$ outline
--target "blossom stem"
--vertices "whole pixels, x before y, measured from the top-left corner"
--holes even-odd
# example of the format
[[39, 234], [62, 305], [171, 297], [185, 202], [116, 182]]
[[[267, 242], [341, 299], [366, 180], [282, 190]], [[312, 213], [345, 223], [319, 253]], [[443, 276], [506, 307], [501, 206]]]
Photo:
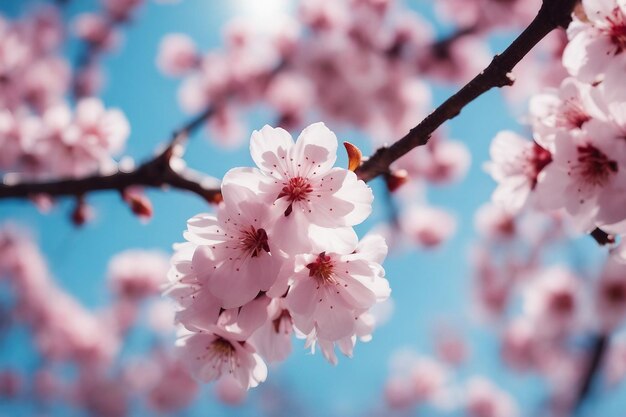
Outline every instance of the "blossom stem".
[[501, 87], [512, 85], [514, 81], [510, 74], [512, 70], [534, 46], [553, 30], [559, 27], [566, 27], [571, 19], [571, 14], [577, 0], [544, 0], [538, 14], [530, 24], [512, 43], [502, 54], [496, 55], [486, 68], [456, 93], [450, 97], [402, 138], [388, 147], [381, 147], [355, 171], [361, 180], [368, 181], [380, 175], [388, 172], [392, 163], [416, 147], [425, 145], [434, 131], [447, 121], [459, 115], [462, 109], [484, 93], [495, 87]]

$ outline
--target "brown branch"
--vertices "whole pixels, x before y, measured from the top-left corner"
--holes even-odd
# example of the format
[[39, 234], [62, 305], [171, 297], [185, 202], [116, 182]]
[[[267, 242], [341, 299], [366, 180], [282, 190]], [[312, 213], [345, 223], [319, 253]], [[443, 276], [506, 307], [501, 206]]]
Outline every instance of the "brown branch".
[[433, 51], [436, 56], [449, 56], [449, 52], [450, 48], [455, 42], [464, 37], [473, 34], [477, 32], [478, 26], [476, 25], [470, 25], [472, 26], [463, 27], [450, 34], [445, 37], [434, 42], [431, 47]]
[[590, 232], [590, 236], [600, 245], [602, 246], [615, 243], [615, 236], [612, 235], [607, 233], [599, 228], [597, 228]]
[[425, 145], [433, 132], [445, 122], [457, 116], [465, 106], [486, 92], [495, 87], [503, 87], [514, 83], [509, 73], [535, 45], [554, 29], [558, 27], [565, 27], [571, 19], [571, 13], [577, 0], [544, 0], [542, 6], [534, 20], [530, 24], [501, 55], [496, 55], [486, 69], [444, 102], [405, 136], [390, 146], [380, 148], [355, 171], [362, 180], [368, 181], [380, 175], [388, 172], [390, 164], [416, 147]]
[[[487, 68], [442, 104], [404, 137], [389, 147], [380, 148], [355, 171], [361, 179], [368, 181], [382, 174], [388, 173], [390, 164], [414, 148], [427, 143], [431, 134], [446, 121], [458, 115], [465, 106], [484, 93], [494, 87], [500, 87], [512, 84], [509, 72], [536, 44], [555, 28], [567, 25], [571, 18], [571, 12], [577, 0], [544, 0], [542, 7], [534, 20], [501, 55], [496, 55]], [[185, 139], [187, 135], [200, 126], [215, 110], [211, 107], [175, 132], [172, 140], [164, 152], [130, 172], [119, 172], [106, 176], [93, 176], [80, 179], [70, 179], [57, 181], [8, 184], [0, 185], [0, 198], [23, 198], [42, 193], [54, 196], [71, 195], [75, 196], [98, 190], [120, 190], [133, 185], [152, 187], [161, 187], [165, 185], [194, 192], [211, 201], [218, 197], [219, 190], [204, 187], [195, 180], [188, 178], [172, 169], [169, 162], [176, 144]]]
[[587, 367], [582, 378], [577, 395], [574, 399], [573, 408], [573, 414], [578, 411], [591, 392], [592, 386], [597, 374], [601, 368], [602, 362], [605, 355], [608, 350], [609, 344], [609, 338], [607, 334], [599, 334], [594, 337], [587, 364]]
[[188, 135], [192, 133], [200, 127], [204, 121], [212, 116], [214, 112], [213, 107], [209, 106], [206, 110], [186, 123], [174, 133], [167, 147], [155, 157], [143, 163], [135, 169], [129, 172], [119, 171], [110, 175], [96, 175], [75, 179], [65, 179], [50, 181], [20, 182], [0, 184], [0, 199], [7, 198], [29, 198], [39, 194], [44, 194], [55, 197], [62, 196], [74, 196], [78, 197], [94, 191], [115, 190], [122, 192], [127, 188], [133, 186], [160, 188], [166, 186], [195, 193], [210, 202], [216, 202], [220, 200], [221, 196], [219, 187], [203, 184], [202, 178], [197, 178], [188, 173], [176, 171], [171, 165], [171, 159]]

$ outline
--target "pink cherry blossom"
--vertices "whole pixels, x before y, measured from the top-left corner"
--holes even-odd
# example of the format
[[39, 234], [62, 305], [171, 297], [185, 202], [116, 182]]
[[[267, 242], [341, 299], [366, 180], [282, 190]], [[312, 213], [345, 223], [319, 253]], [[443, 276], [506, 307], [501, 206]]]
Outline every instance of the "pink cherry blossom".
[[8, 110], [0, 110], [0, 145], [3, 151], [0, 157], [0, 169], [7, 170], [22, 170], [26, 171], [38, 165], [39, 155], [34, 154], [40, 128], [40, 123], [39, 119], [20, 111], [14, 113]]
[[475, 218], [475, 228], [479, 233], [489, 239], [502, 240], [507, 240], [516, 236], [516, 230], [515, 217], [500, 206], [489, 203], [480, 207], [476, 213]]
[[317, 254], [297, 255], [293, 277], [293, 283], [287, 295], [286, 302], [294, 320], [294, 324], [301, 332], [308, 334], [315, 330], [317, 337], [333, 342], [355, 334], [358, 317], [377, 302], [386, 299], [390, 292], [387, 280], [383, 276], [384, 272], [378, 261], [387, 252], [381, 237], [377, 239], [372, 238], [353, 253], [345, 254], [322, 252]]
[[257, 330], [252, 335], [249, 341], [256, 349], [259, 354], [269, 363], [280, 362], [285, 360], [291, 352], [291, 348], [293, 329], [293, 320], [288, 310], [285, 305], [284, 299], [281, 298], [272, 300], [268, 308], [268, 313], [269, 319]]
[[268, 291], [276, 280], [282, 264], [280, 251], [273, 241], [273, 220], [267, 206], [260, 202], [255, 201], [253, 192], [243, 187], [238, 187], [226, 179], [222, 189], [225, 203], [218, 211], [217, 216], [205, 215], [197, 216], [189, 221], [186, 236], [188, 240], [197, 245], [192, 262], [193, 268], [198, 274], [208, 281], [209, 290], [220, 300], [225, 308], [239, 307], [255, 298], [260, 291]]
[[217, 381], [215, 388], [216, 396], [222, 403], [234, 406], [242, 404], [245, 400], [247, 396], [247, 390], [241, 386], [234, 376], [226, 375]]
[[538, 365], [539, 358], [538, 355], [542, 354], [538, 341], [538, 333], [533, 322], [525, 318], [520, 318], [508, 324], [504, 332], [502, 340], [501, 354], [506, 364], [514, 369], [524, 371], [532, 369]]
[[403, 229], [409, 238], [418, 245], [427, 248], [434, 248], [440, 245], [452, 236], [456, 230], [456, 221], [454, 217], [446, 211], [438, 208], [426, 206], [411, 206], [402, 214], [400, 219]]
[[159, 54], [157, 58], [157, 65], [164, 74], [171, 76], [178, 76], [183, 75], [194, 68], [199, 62], [199, 58], [195, 43], [190, 37], [184, 34], [169, 34], [162, 39], [159, 49]]
[[572, 75], [586, 82], [593, 82], [598, 80], [610, 66], [623, 63], [626, 58], [624, 52], [626, 45], [626, 5], [620, 0], [583, 0], [582, 5], [585, 16], [583, 20], [576, 16], [568, 28], [568, 36], [570, 41], [564, 51], [563, 60], [564, 65]]
[[205, 329], [217, 323], [218, 318], [221, 308], [221, 301], [214, 296], [208, 289], [207, 282], [201, 271], [194, 270], [193, 265], [194, 253], [197, 246], [190, 242], [174, 245], [175, 252], [171, 260], [172, 267], [168, 273], [168, 279], [170, 284], [163, 293], [177, 302], [179, 307], [175, 317], [176, 322], [182, 324], [191, 331]]
[[101, 50], [108, 50], [116, 47], [120, 40], [118, 34], [113, 26], [106, 17], [95, 13], [85, 13], [78, 16], [74, 23], [76, 35], [83, 40], [92, 44], [97, 48]]
[[74, 115], [66, 105], [60, 105], [48, 108], [44, 116], [44, 134], [40, 144], [42, 152], [46, 151], [46, 159], [49, 163], [49, 172], [59, 176], [80, 176], [89, 174], [105, 168], [113, 163], [111, 157], [122, 150], [129, 135], [130, 129], [128, 122], [122, 112], [116, 109], [105, 109], [102, 103], [97, 99], [84, 99], [78, 102]]
[[563, 267], [555, 266], [539, 272], [528, 286], [524, 295], [524, 310], [535, 326], [538, 326], [538, 331], [546, 335], [561, 335], [566, 334], [581, 325], [583, 299], [581, 286], [579, 278]]
[[600, 278], [597, 282], [596, 287], [595, 301], [597, 314], [601, 325], [604, 330], [610, 330], [618, 327], [626, 316], [626, 266], [610, 258], [607, 262]]
[[124, 20], [128, 19], [133, 12], [143, 3], [143, 0], [103, 0], [103, 5], [105, 9], [111, 16], [113, 18], [117, 20]]
[[476, 26], [480, 29], [487, 29], [495, 27], [526, 26], [536, 14], [540, 7], [540, 0], [509, 0], [505, 2], [497, 0], [441, 0], [436, 3], [437, 11], [446, 18], [453, 21], [463, 27], [467, 27]]
[[527, 140], [513, 132], [503, 131], [494, 138], [490, 148], [491, 161], [484, 167], [499, 184], [492, 197], [495, 203], [501, 205], [509, 211], [515, 213], [522, 209], [530, 198], [531, 191], [535, 190], [540, 172], [552, 161], [551, 153], [536, 143]]
[[457, 329], [443, 327], [442, 329], [438, 329], [435, 335], [435, 350], [438, 358], [445, 364], [456, 367], [463, 365], [467, 361], [471, 354], [470, 350], [469, 343], [465, 336]]
[[445, 184], [460, 181], [466, 174], [470, 166], [471, 160], [471, 156], [465, 145], [460, 142], [449, 140], [445, 140], [439, 136], [435, 136], [429, 140], [428, 145], [415, 148], [393, 164], [394, 168], [405, 169], [412, 178], [423, 178], [435, 184]]
[[75, 387], [76, 391], [75, 395], [77, 403], [81, 405], [92, 414], [104, 417], [123, 417], [128, 414], [130, 394], [127, 387], [116, 378], [105, 375], [101, 372], [82, 372]]
[[529, 110], [535, 138], [542, 147], [553, 151], [556, 133], [561, 132], [568, 133], [573, 130], [581, 129], [586, 123], [595, 117], [600, 117], [604, 115], [593, 98], [595, 92], [594, 87], [580, 82], [573, 78], [566, 78], [557, 90], [549, 91], [533, 96], [529, 104]]
[[267, 368], [264, 362], [251, 345], [240, 339], [238, 334], [227, 331], [216, 326], [213, 326], [205, 331], [198, 333], [192, 333], [183, 336], [177, 341], [181, 359], [196, 378], [204, 382], [216, 380], [222, 377], [230, 376], [234, 377], [240, 386], [246, 389], [256, 386], [265, 380], [267, 375]]
[[115, 293], [123, 297], [138, 301], [149, 296], [156, 295], [160, 292], [162, 284], [166, 282], [167, 273], [169, 268], [169, 261], [165, 254], [157, 251], [129, 250], [116, 255], [112, 258], [109, 264], [109, 268], [108, 277], [110, 285]]
[[415, 404], [414, 396], [414, 392], [410, 384], [405, 380], [407, 379], [397, 376], [392, 376], [385, 382], [384, 393], [386, 403], [393, 409], [405, 409]]
[[266, 126], [260, 131], [255, 131], [252, 136], [250, 148], [253, 159], [260, 170], [265, 176], [261, 191], [274, 206], [273, 210], [284, 213], [286, 218], [294, 212], [301, 213], [305, 219], [314, 224], [325, 227], [351, 226], [362, 222], [371, 213], [372, 192], [363, 181], [358, 180], [353, 172], [340, 168], [333, 168], [336, 158], [337, 146], [337, 137], [322, 123], [316, 123], [306, 128], [294, 143], [290, 135], [282, 129]]
[[556, 136], [552, 163], [546, 166], [538, 178], [536, 196], [543, 209], [563, 209], [573, 217], [576, 226], [581, 230], [592, 230], [598, 222], [612, 223], [621, 220], [623, 211], [618, 202], [610, 197], [622, 192], [626, 171], [622, 168], [626, 149], [626, 145], [615, 140], [610, 129], [605, 128], [604, 123], [593, 123], [589, 122], [583, 131], [573, 135], [561, 134]]
[[315, 329], [306, 336], [302, 335], [306, 340], [305, 347], [310, 350], [313, 355], [318, 348], [326, 360], [333, 365], [338, 365], [338, 360], [335, 349], [336, 346], [342, 354], [350, 358], [352, 357], [357, 340], [364, 342], [369, 342], [372, 338], [372, 333], [376, 324], [373, 315], [368, 312], [366, 312], [355, 318], [354, 332], [351, 335], [343, 337], [338, 340], [329, 340], [319, 335]]
[[179, 410], [190, 404], [195, 398], [199, 388], [197, 383], [191, 376], [180, 361], [169, 358], [164, 355], [160, 355], [157, 359], [160, 366], [160, 375], [155, 379], [156, 384], [152, 386], [148, 394], [148, 400], [150, 407], [158, 412], [165, 413]]
[[517, 406], [510, 395], [496, 386], [490, 381], [482, 377], [474, 377], [467, 383], [466, 402], [465, 407], [469, 416], [474, 417], [514, 417], [518, 415]]

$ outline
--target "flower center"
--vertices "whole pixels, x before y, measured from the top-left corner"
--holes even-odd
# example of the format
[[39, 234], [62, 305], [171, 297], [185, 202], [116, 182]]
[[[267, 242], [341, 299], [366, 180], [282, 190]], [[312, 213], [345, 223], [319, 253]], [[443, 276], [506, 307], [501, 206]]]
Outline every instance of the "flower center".
[[626, 21], [623, 14], [621, 13], [620, 9], [616, 7], [613, 11], [611, 16], [610, 16], [605, 19], [609, 22], [608, 35], [610, 37], [611, 41], [617, 48], [615, 52], [615, 55], [619, 54], [625, 50], [626, 50]]
[[626, 300], [626, 288], [619, 282], [612, 282], [604, 286], [603, 291], [604, 296], [606, 300], [610, 303], [619, 305], [623, 304]]
[[309, 277], [312, 277], [324, 284], [335, 283], [336, 281], [334, 278], [334, 264], [330, 256], [325, 254], [327, 253], [323, 252], [318, 255], [315, 261], [306, 265], [309, 270]]
[[551, 307], [554, 312], [561, 314], [567, 315], [572, 313], [574, 309], [574, 304], [575, 304], [573, 295], [569, 292], [565, 291], [560, 291], [552, 295], [551, 303]]
[[292, 203], [308, 199], [308, 195], [313, 191], [313, 189], [307, 178], [299, 177], [293, 177], [295, 178], [290, 178], [288, 182], [284, 183], [284, 186], [276, 199], [284, 198], [285, 196], [290, 203], [288, 207], [285, 211], [285, 216], [289, 216], [293, 209]]
[[598, 186], [602, 186], [607, 183], [611, 175], [616, 173], [618, 170], [618, 166], [616, 162], [609, 159], [606, 155], [596, 148], [588, 144], [587, 145], [578, 147], [578, 162], [580, 163], [578, 167], [579, 174], [582, 180], [591, 185]]
[[241, 238], [241, 246], [245, 252], [251, 253], [251, 257], [256, 257], [260, 255], [261, 251], [270, 252], [270, 249], [268, 243], [268, 237], [266, 231], [262, 228], [256, 229], [252, 226], [247, 230], [243, 230], [243, 234]]
[[585, 111], [581, 104], [577, 100], [571, 99], [564, 102], [561, 112], [557, 116], [556, 124], [559, 126], [564, 127], [569, 129], [574, 128], [580, 129], [584, 124], [592, 118], [585, 112]]
[[228, 357], [234, 354], [235, 349], [230, 342], [223, 338], [219, 337], [211, 343], [211, 349], [218, 355], [222, 357]]
[[537, 179], [539, 174], [552, 160], [552, 156], [550, 152], [536, 143], [535, 142], [527, 155], [527, 162], [525, 166], [525, 173], [531, 184], [531, 189], [535, 188], [537, 184]]

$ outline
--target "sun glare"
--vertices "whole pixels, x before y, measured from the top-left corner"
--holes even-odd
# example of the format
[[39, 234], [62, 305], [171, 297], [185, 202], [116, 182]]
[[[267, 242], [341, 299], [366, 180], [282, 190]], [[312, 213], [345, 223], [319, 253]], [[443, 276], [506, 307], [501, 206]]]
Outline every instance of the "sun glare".
[[284, 18], [291, 11], [291, 2], [288, 0], [236, 0], [233, 2], [236, 15], [243, 17], [248, 20], [259, 29], [267, 31], [271, 31], [275, 27], [276, 23]]

